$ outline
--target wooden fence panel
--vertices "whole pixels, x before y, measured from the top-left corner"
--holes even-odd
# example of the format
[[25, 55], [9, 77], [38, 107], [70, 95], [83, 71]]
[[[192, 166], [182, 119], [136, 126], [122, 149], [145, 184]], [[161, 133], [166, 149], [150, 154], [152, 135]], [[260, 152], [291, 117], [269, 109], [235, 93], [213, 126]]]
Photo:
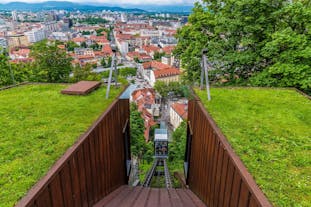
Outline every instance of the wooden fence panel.
[[188, 165], [187, 183], [192, 191], [199, 196], [204, 203], [211, 207], [216, 206], [235, 206], [233, 207], [241, 206], [245, 207], [252, 206], [261, 206], [268, 207], [272, 206], [261, 190], [259, 188], [250, 174], [239, 158], [234, 152], [229, 143], [207, 111], [198, 99], [190, 100], [188, 108], [189, 114], [188, 118], [187, 143], [190, 143], [190, 147], [187, 147], [185, 159]]
[[19, 207], [30, 206], [43, 207], [50, 206], [52, 207], [91, 206], [110, 193], [122, 185], [127, 184], [126, 161], [128, 157], [125, 153], [130, 153], [130, 145], [125, 150], [125, 142], [130, 143], [129, 122], [129, 99], [117, 99], [111, 105], [85, 134], [81, 136], [79, 140], [59, 159], [49, 171], [46, 176], [39, 181], [16, 206]]

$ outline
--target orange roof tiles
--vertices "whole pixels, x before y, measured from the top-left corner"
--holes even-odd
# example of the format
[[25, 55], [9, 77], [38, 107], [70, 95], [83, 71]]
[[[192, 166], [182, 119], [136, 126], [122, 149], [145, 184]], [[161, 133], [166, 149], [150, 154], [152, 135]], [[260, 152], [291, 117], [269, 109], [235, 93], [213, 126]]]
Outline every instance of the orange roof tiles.
[[155, 52], [159, 52], [160, 50], [160, 48], [156, 46], [150, 45], [146, 45], [148, 46], [143, 46], [142, 49], [146, 51], [148, 53]]
[[145, 104], [151, 104], [149, 105], [155, 104], [155, 92], [153, 88], [143, 88], [145, 89], [140, 89], [133, 92], [132, 95], [133, 101], [135, 101], [138, 107], [138, 109], [141, 113], [141, 115], [144, 120], [145, 129], [144, 134], [146, 141], [148, 141], [149, 137], [149, 133], [150, 127], [156, 124], [156, 122], [155, 122], [152, 114], [145, 108]]
[[155, 78], [160, 78], [172, 76], [180, 75], [180, 71], [178, 69], [174, 68], [165, 68], [167, 69], [155, 70], [154, 71]]
[[15, 55], [16, 55], [25, 56], [23, 57], [29, 56], [30, 50], [31, 49], [26, 48], [22, 48], [16, 51], [13, 50], [11, 53]]
[[104, 54], [105, 55], [109, 55], [110, 57], [113, 53], [112, 49], [110, 45], [105, 45], [104, 47], [103, 45], [102, 51]]
[[60, 49], [65, 49], [65, 45], [58, 45], [57, 47]]
[[175, 46], [167, 46], [163, 48], [162, 47], [162, 51], [167, 54], [171, 54], [175, 48]]
[[185, 120], [186, 118], [187, 120], [188, 112], [188, 106], [187, 104], [175, 103], [171, 105], [172, 109], [181, 117]]
[[144, 63], [143, 65], [144, 69], [148, 69], [152, 68], [153, 69], [160, 70], [168, 68], [170, 68], [170, 66], [166, 64], [156, 61], [152, 61], [150, 62]]
[[75, 42], [84, 42], [87, 40], [83, 37], [75, 37], [77, 38], [73, 38], [72, 41]]

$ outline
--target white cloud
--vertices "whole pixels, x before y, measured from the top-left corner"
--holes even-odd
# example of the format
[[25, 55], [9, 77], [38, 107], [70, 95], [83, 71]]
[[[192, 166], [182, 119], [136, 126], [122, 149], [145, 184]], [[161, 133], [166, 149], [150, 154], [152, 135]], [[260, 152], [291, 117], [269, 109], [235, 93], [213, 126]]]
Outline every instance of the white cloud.
[[[110, 0], [69, 0], [68, 1], [80, 3], [89, 3], [87, 2], [96, 3], [115, 4], [121, 5], [122, 4], [132, 4], [134, 5], [149, 4], [165, 5], [172, 4], [191, 4], [195, 2], [195, 0], [118, 0], [116, 1]], [[47, 0], [2, 0], [1, 3], [15, 2], [17, 1], [30, 3], [31, 2], [43, 2]], [[65, 0], [55, 0], [58, 1], [67, 1]]]

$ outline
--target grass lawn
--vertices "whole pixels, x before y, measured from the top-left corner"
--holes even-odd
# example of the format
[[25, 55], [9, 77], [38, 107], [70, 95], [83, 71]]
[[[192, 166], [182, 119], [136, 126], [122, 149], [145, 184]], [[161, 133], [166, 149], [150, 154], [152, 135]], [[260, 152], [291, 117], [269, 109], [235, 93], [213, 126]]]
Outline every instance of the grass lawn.
[[275, 206], [311, 206], [311, 131], [311, 101], [295, 91], [282, 89], [236, 88], [213, 88], [211, 91], [212, 97], [212, 101], [208, 102], [206, 96], [206, 91], [195, 90], [209, 112], [228, 139], [234, 149], [244, 163], [268, 198]]
[[87, 96], [71, 96], [59, 94], [61, 90], [68, 86], [56, 84], [51, 84], [47, 85], [26, 85], [2, 91], [0, 91], [0, 196], [0, 207], [11, 207], [45, 174], [57, 159], [61, 157], [68, 148], [73, 145], [79, 136], [85, 132], [92, 124], [113, 101], [122, 89], [112, 89], [109, 100], [105, 100], [105, 88], [101, 88]]

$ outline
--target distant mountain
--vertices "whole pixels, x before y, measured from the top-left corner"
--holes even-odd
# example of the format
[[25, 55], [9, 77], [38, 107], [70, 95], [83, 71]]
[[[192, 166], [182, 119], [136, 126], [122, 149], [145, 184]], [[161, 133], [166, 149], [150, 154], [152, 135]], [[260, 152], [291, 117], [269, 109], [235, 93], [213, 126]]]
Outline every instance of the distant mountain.
[[[149, 12], [153, 12], [157, 13], [161, 12], [176, 13], [191, 13], [194, 6], [192, 5], [137, 5], [137, 6], [135, 5], [136, 8], [145, 10]], [[126, 6], [127, 8], [131, 8], [131, 6]]]
[[142, 9], [132, 8], [125, 8], [113, 6], [89, 5], [87, 5], [75, 3], [64, 1], [46, 1], [48, 2], [36, 3], [35, 3], [13, 2], [5, 4], [0, 4], [0, 10], [17, 10], [24, 11], [28, 10], [30, 11], [51, 10], [65, 10], [72, 11], [76, 10], [85, 11], [93, 11], [108, 10], [113, 11], [134, 12], [141, 13], [146, 12], [146, 11]]

